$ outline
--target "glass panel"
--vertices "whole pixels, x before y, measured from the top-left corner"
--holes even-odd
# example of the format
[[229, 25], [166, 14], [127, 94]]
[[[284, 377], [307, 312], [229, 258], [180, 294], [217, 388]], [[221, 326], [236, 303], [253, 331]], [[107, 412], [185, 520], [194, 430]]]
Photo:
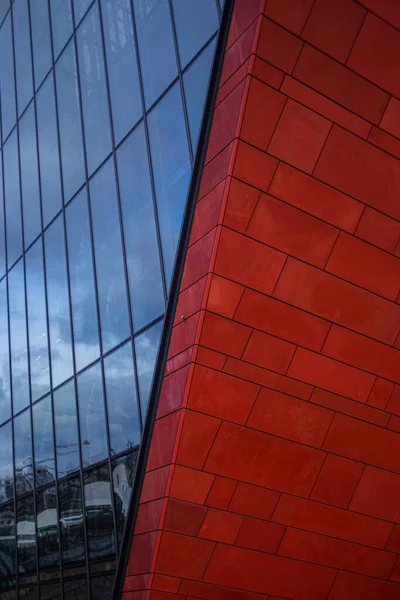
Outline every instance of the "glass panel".
[[35, 524], [33, 500], [33, 494], [23, 497], [17, 501], [17, 542], [19, 573], [31, 572], [36, 569], [36, 547]]
[[9, 8], [10, 4], [10, 0], [0, 0], [0, 23], [2, 22]]
[[58, 110], [59, 121], [63, 184], [64, 188], [64, 202], [66, 203], [82, 185], [85, 179], [80, 109], [78, 82], [74, 40], [71, 40], [56, 64], [56, 75]]
[[135, 338], [135, 345], [137, 368], [139, 383], [140, 400], [142, 413], [142, 419], [144, 424], [153, 376], [155, 363], [157, 355], [159, 343], [163, 325], [162, 320], [151, 328]]
[[56, 386], [69, 378], [73, 372], [71, 333], [67, 275], [62, 215], [45, 231], [45, 245], [47, 286], [49, 321], [49, 329], [53, 386]]
[[51, 11], [51, 19], [53, 39], [54, 59], [56, 59], [72, 34], [73, 23], [72, 22], [72, 10], [70, 0], [52, 0], [49, 2]]
[[191, 170], [180, 91], [177, 83], [151, 112], [148, 119], [152, 160], [163, 251], [167, 281], [170, 282], [183, 217]]
[[37, 534], [39, 557], [39, 568], [47, 568], [57, 564], [59, 560], [58, 545], [57, 517], [56, 502], [56, 491], [55, 486], [51, 486], [37, 493], [37, 503], [36, 507], [37, 511]]
[[18, 111], [19, 115], [23, 112], [33, 95], [32, 63], [31, 58], [30, 31], [29, 25], [28, 0], [16, 0], [13, 4], [13, 21], [15, 46], [15, 63], [16, 71]]
[[[0, 507], [0, 581], [4, 578], [9, 576], [15, 573], [15, 552], [16, 548], [15, 521], [14, 505], [8, 504]], [[4, 598], [8, 600], [8, 595], [4, 594]], [[0, 583], [0, 590], [2, 589]]]
[[64, 600], [87, 600], [88, 596], [88, 588], [87, 581], [84, 577], [80, 579], [75, 579], [71, 581], [64, 581]]
[[0, 78], [0, 93], [2, 101], [1, 111], [2, 115], [2, 138], [4, 141], [15, 124], [16, 120], [15, 89], [14, 66], [12, 42], [11, 17], [9, 13], [0, 30], [0, 55], [2, 58]]
[[87, 192], [85, 188], [68, 206], [66, 210], [68, 253], [73, 322], [76, 367], [79, 371], [100, 356], [97, 317], [91, 243], [90, 236], [90, 229], [87, 200]]
[[37, 487], [53, 482], [55, 478], [55, 469], [54, 448], [51, 397], [49, 396], [33, 406], [34, 455], [35, 461], [36, 488]]
[[217, 31], [219, 23], [217, 8], [215, 0], [203, 0], [200, 2], [197, 0], [173, 0], [173, 8], [177, 35], [180, 60], [183, 69], [213, 34]]
[[91, 204], [97, 277], [102, 339], [104, 352], [114, 347], [129, 336], [129, 321], [122, 251], [120, 227], [113, 162], [111, 158], [96, 174], [90, 183]]
[[5, 219], [4, 208], [3, 185], [2, 157], [2, 153], [0, 150], [0, 277], [2, 277], [6, 270], [5, 242]]
[[112, 467], [114, 502], [116, 517], [116, 523], [119, 547], [122, 543], [124, 530], [127, 517], [133, 484], [137, 466], [138, 451], [135, 451], [115, 460]]
[[129, 342], [104, 359], [105, 377], [111, 452], [117, 453], [133, 447], [140, 443], [140, 430], [134, 373], [133, 368], [133, 362], [131, 342]]
[[14, 419], [14, 457], [15, 467], [16, 489], [17, 495], [32, 490], [34, 485], [33, 478], [32, 445], [31, 420], [30, 410], [29, 409]]
[[130, 5], [130, 0], [121, 0], [117, 2], [113, 0], [101, 0], [103, 18], [106, 54], [107, 61], [115, 139], [117, 144], [137, 121], [141, 118], [142, 112], [135, 48], [133, 34], [132, 17]]
[[24, 223], [24, 238], [25, 248], [29, 246], [40, 233], [41, 229], [40, 197], [39, 192], [38, 165], [36, 130], [34, 110], [33, 103], [31, 104], [22, 117], [19, 124], [20, 146], [21, 179], [22, 189], [22, 199]]
[[74, 382], [72, 380], [54, 392], [54, 411], [57, 464], [57, 473], [60, 478], [78, 469], [79, 467], [79, 445]]
[[47, 393], [50, 389], [49, 366], [49, 358], [45, 295], [43, 263], [43, 254], [42, 239], [40, 239], [30, 248], [26, 255], [26, 282], [27, 288], [28, 322], [30, 361], [31, 392], [33, 401]]
[[140, 59], [142, 68], [142, 73], [146, 106], [151, 106], [177, 75], [177, 66], [168, 0], [133, 0], [138, 38]]
[[97, 4], [95, 4], [82, 22], [77, 33], [81, 85], [84, 121], [86, 150], [89, 174], [104, 160], [111, 150], [111, 137], [105, 75], [99, 17]]
[[10, 422], [0, 427], [0, 503], [10, 500], [14, 497], [13, 480], [14, 482], [13, 469], [13, 455], [12, 432], [11, 424]]
[[95, 598], [99, 600], [112, 600], [113, 596], [113, 589], [115, 573], [111, 573], [109, 576], [104, 575], [104, 576], [91, 577], [91, 590], [92, 598]]
[[[6, 278], [0, 282], [0, 423], [5, 421], [10, 418], [11, 414], [10, 385], [10, 373], [9, 350], [8, 320], [7, 309], [7, 297]], [[0, 494], [0, 503], [1, 501], [1, 492]]]
[[83, 560], [85, 556], [83, 518], [82, 495], [79, 477], [76, 477], [62, 482], [58, 485], [59, 497], [60, 523], [61, 545], [62, 559], [64, 563], [75, 562]]
[[108, 465], [104, 465], [86, 474], [84, 479], [85, 501], [88, 544], [89, 558], [96, 558], [110, 554], [115, 551], [115, 547], [113, 531], [113, 517], [111, 501], [110, 479]]
[[8, 262], [9, 267], [15, 262], [22, 253], [22, 231], [19, 168], [17, 134], [15, 129], [4, 146], [4, 176], [6, 207], [6, 224], [7, 240]]
[[31, 24], [33, 51], [34, 66], [35, 86], [37, 89], [50, 69], [51, 67], [51, 46], [50, 31], [48, 3], [44, 1], [30, 0], [30, 6]]
[[164, 310], [164, 300], [156, 230], [147, 151], [143, 126], [141, 123], [117, 151], [117, 159], [126, 250], [133, 316], [135, 329], [140, 329], [160, 315]]
[[28, 405], [30, 400], [29, 393], [28, 358], [26, 323], [25, 295], [24, 278], [24, 267], [22, 259], [10, 272], [8, 277], [9, 285], [9, 301], [11, 344], [12, 387], [13, 408], [14, 414], [18, 412]]
[[107, 457], [107, 439], [103, 389], [100, 363], [82, 373], [78, 378], [78, 393], [80, 425], [82, 456], [83, 466], [87, 466]]
[[82, 18], [91, 3], [92, 0], [73, 0], [74, 13], [75, 19], [75, 24], [77, 25]]
[[37, 110], [40, 164], [40, 172], [42, 199], [43, 221], [44, 228], [50, 222], [61, 208], [62, 204], [61, 195], [61, 188], [59, 164], [59, 154], [56, 119], [53, 79], [53, 72], [47, 78], [37, 95]]

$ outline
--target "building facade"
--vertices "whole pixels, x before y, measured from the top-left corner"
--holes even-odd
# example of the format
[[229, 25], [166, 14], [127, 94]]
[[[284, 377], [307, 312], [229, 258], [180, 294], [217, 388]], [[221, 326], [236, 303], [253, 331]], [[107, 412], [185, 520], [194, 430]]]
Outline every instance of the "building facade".
[[0, 220], [0, 598], [167, 600], [397, 600], [400, 593], [400, 423], [400, 85], [400, 9], [390, 0], [230, 0], [219, 0], [5, 0], [0, 7], [1, 214]]

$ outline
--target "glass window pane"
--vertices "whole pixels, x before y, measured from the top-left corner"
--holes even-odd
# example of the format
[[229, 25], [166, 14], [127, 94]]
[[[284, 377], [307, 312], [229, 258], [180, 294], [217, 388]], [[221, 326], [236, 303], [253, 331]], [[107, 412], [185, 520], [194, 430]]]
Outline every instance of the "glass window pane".
[[13, 21], [15, 46], [15, 64], [16, 70], [18, 113], [21, 114], [29, 102], [33, 95], [33, 87], [30, 38], [29, 16], [28, 9], [28, 0], [16, 0], [13, 4]]
[[9, 8], [10, 4], [10, 0], [0, 0], [0, 23], [2, 22]]
[[[3, 279], [0, 283], [0, 424], [10, 418], [11, 414], [10, 383], [9, 343], [8, 327], [7, 302], [7, 294], [6, 279]], [[1, 491], [0, 493], [0, 503], [1, 501]]]
[[116, 517], [116, 522], [118, 541], [119, 546], [121, 546], [124, 532], [126, 519], [128, 512], [132, 489], [134, 481], [137, 465], [138, 451], [134, 451], [126, 455], [113, 461], [112, 471], [113, 483], [114, 502]]
[[130, 0], [121, 0], [117, 2], [113, 0], [101, 0], [103, 18], [105, 42], [114, 129], [116, 143], [118, 143], [141, 117], [142, 111], [135, 48], [133, 34], [132, 17], [130, 5]]
[[91, 3], [92, 0], [73, 0], [74, 14], [75, 18], [75, 22], [77, 25], [82, 18]]
[[63, 477], [79, 468], [79, 445], [74, 383], [71, 381], [66, 384], [54, 392], [54, 412], [57, 462], [57, 470], [58, 478]]
[[30, 1], [31, 26], [34, 64], [35, 87], [37, 89], [47, 74], [51, 67], [51, 45], [48, 2], [35, 1]]
[[33, 413], [34, 452], [35, 463], [36, 487], [53, 482], [55, 478], [55, 467], [52, 414], [51, 397], [49, 396], [34, 405], [32, 409]]
[[53, 387], [58, 385], [69, 378], [73, 372], [71, 329], [69, 304], [64, 235], [62, 215], [45, 231], [45, 244], [47, 289], [49, 320], [52, 375]]
[[173, 7], [181, 65], [183, 69], [187, 64], [197, 53], [208, 40], [218, 30], [219, 22], [217, 8], [215, 0], [203, 0], [200, 2], [197, 0], [173, 0]]
[[190, 177], [191, 169], [180, 91], [177, 83], [151, 112], [148, 119], [152, 160], [163, 251], [167, 281], [170, 282], [181, 227]]
[[13, 480], [14, 482], [13, 469], [13, 451], [12, 436], [11, 421], [0, 428], [0, 503], [7, 502], [5, 501], [10, 500], [14, 497]]
[[85, 177], [82, 136], [77, 71], [74, 40], [71, 40], [56, 64], [56, 75], [58, 110], [60, 130], [60, 137], [64, 198], [65, 204], [69, 200], [85, 181]]
[[[39, 555], [39, 568], [47, 568], [57, 565], [59, 561], [58, 542], [56, 498], [56, 491], [55, 486], [51, 486], [43, 490], [39, 491], [36, 496], [37, 524], [37, 540]], [[41, 593], [43, 591], [41, 585]], [[56, 596], [54, 600], [58, 600]]]
[[72, 10], [70, 0], [51, 0], [50, 2], [52, 31], [53, 39], [54, 59], [56, 59], [66, 44], [69, 38], [72, 34], [73, 25], [72, 20]]
[[22, 253], [22, 234], [21, 205], [19, 175], [18, 147], [16, 130], [14, 130], [4, 146], [4, 176], [6, 207], [6, 224], [7, 240], [8, 262], [9, 267], [15, 262]]
[[171, 19], [168, 0], [154, 0], [150, 2], [146, 0], [133, 0], [138, 38], [146, 107], [151, 106], [177, 75], [177, 65], [172, 30]]
[[24, 238], [25, 248], [29, 246], [40, 233], [41, 229], [40, 197], [39, 192], [38, 165], [36, 130], [33, 102], [28, 108], [22, 117], [19, 124], [20, 148], [21, 179], [24, 228]]
[[104, 353], [129, 336], [129, 322], [124, 269], [123, 262], [120, 226], [113, 161], [110, 159], [99, 171], [90, 182], [90, 187], [94, 243], [97, 278], [102, 340]]
[[83, 518], [82, 495], [80, 481], [78, 477], [60, 483], [58, 488], [59, 494], [60, 526], [62, 559], [64, 563], [75, 562], [83, 560], [85, 556]]
[[0, 150], [0, 278], [5, 273], [6, 269], [5, 244], [5, 219], [4, 208], [3, 185], [2, 157], [2, 153]]
[[113, 517], [111, 499], [110, 478], [108, 465], [104, 465], [86, 474], [84, 481], [85, 504], [89, 558], [96, 558], [110, 554], [115, 551], [115, 547], [113, 531]]
[[53, 72], [47, 78], [37, 95], [37, 110], [38, 126], [40, 169], [42, 200], [43, 222], [44, 228], [52, 219], [62, 207], [58, 144], [55, 105], [53, 79]]
[[14, 457], [15, 467], [16, 489], [17, 496], [34, 488], [33, 473], [32, 444], [31, 417], [29, 409], [24, 412], [14, 419]]
[[23, 497], [17, 501], [17, 545], [18, 555], [19, 573], [25, 573], [36, 570], [36, 545], [35, 524], [33, 498], [33, 494]]
[[152, 194], [147, 151], [143, 127], [141, 123], [127, 139], [117, 151], [117, 159], [122, 210], [130, 289], [134, 323], [135, 329], [140, 329], [160, 315], [164, 310], [164, 301]]
[[14, 125], [16, 121], [15, 86], [13, 53], [12, 42], [11, 16], [9, 12], [0, 30], [0, 55], [2, 58], [0, 78], [0, 93], [2, 101], [1, 111], [2, 115], [2, 137], [4, 141]]
[[9, 285], [9, 301], [10, 321], [11, 343], [12, 388], [13, 408], [14, 414], [18, 412], [28, 405], [30, 400], [29, 388], [27, 334], [26, 329], [25, 290], [24, 281], [24, 267], [22, 259], [10, 272], [8, 277]]
[[105, 74], [98, 8], [95, 3], [78, 28], [77, 37], [83, 109], [86, 150], [89, 174], [104, 160], [111, 150], [111, 136], [106, 88]]
[[154, 369], [163, 325], [163, 320], [144, 332], [135, 338], [135, 347], [137, 368], [139, 383], [140, 400], [141, 406], [143, 423], [144, 423], [148, 405], [150, 390], [153, 378]]
[[68, 205], [66, 210], [67, 238], [73, 322], [76, 366], [78, 371], [85, 367], [99, 357], [99, 345], [97, 315], [97, 308], [96, 304], [89, 219], [86, 188]]
[[[1, 549], [0, 572], [0, 582], [7, 577], [15, 573], [15, 555], [16, 545], [15, 516], [13, 504], [7, 504], [0, 507], [1, 539]], [[5, 592], [4, 596], [7, 600], [9, 595]], [[3, 589], [0, 583], [0, 590]], [[11, 594], [10, 600], [14, 597]]]
[[140, 443], [140, 429], [133, 364], [132, 349], [131, 342], [129, 342], [104, 359], [105, 377], [111, 452], [117, 453], [133, 447]]
[[48, 337], [47, 330], [43, 261], [43, 256], [42, 239], [40, 239], [30, 248], [26, 255], [26, 282], [27, 288], [28, 322], [30, 361], [31, 392], [33, 401], [47, 393], [50, 388], [49, 365]]
[[107, 456], [107, 440], [103, 388], [100, 363], [82, 373], [78, 378], [78, 389], [79, 411], [82, 454], [83, 466], [87, 466], [101, 460]]

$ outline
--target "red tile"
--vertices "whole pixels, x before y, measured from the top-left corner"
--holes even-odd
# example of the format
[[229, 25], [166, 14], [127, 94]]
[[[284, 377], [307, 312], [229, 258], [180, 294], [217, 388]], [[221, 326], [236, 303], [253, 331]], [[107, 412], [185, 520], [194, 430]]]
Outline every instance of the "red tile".
[[394, 389], [391, 395], [388, 403], [386, 407], [386, 411], [393, 413], [399, 416], [400, 416], [400, 387], [399, 385], [395, 385]]
[[228, 318], [232, 319], [243, 293], [244, 287], [224, 278], [213, 276], [211, 281], [211, 285], [207, 305], [207, 309]]
[[279, 26], [267, 19], [263, 19], [261, 30], [256, 53], [260, 57], [273, 65], [286, 72], [291, 73], [294, 67], [302, 47], [302, 42], [297, 38]]
[[335, 228], [312, 216], [266, 194], [262, 194], [255, 209], [246, 232], [247, 235], [286, 253], [294, 256], [316, 266], [324, 267], [337, 238], [338, 232]]
[[185, 395], [189, 372], [189, 367], [186, 366], [176, 371], [163, 379], [161, 390], [158, 403], [157, 414], [157, 419], [183, 407], [185, 399]]
[[257, 289], [261, 292], [268, 294], [272, 292], [279, 277], [286, 259], [285, 255], [254, 240], [225, 228], [223, 228], [218, 248], [214, 271], [219, 275], [235, 281], [240, 284]]
[[392, 25], [400, 29], [400, 6], [396, 0], [362, 0], [362, 4], [367, 8], [379, 16], [383, 19], [387, 21]]
[[244, 233], [246, 229], [255, 206], [260, 195], [260, 191], [238, 180], [232, 178], [230, 184], [223, 222], [224, 225], [241, 233]]
[[201, 365], [209, 367], [213, 369], [222, 370], [226, 360], [226, 355], [199, 346], [197, 351], [196, 362]]
[[261, 190], [267, 191], [278, 163], [276, 159], [268, 155], [260, 150], [239, 140], [237, 153], [233, 173], [233, 175], [238, 179]]
[[184, 270], [181, 283], [181, 291], [192, 285], [197, 281], [204, 277], [210, 270], [211, 260], [214, 246], [216, 230], [213, 229], [190, 247], [187, 251], [185, 262]]
[[183, 467], [177, 465], [174, 470], [170, 495], [178, 499], [203, 504], [211, 488], [214, 478], [212, 475], [196, 470]]
[[240, 482], [239, 482], [228, 509], [234, 512], [264, 520], [269, 520], [271, 517], [276, 506], [279, 496], [277, 492], [271, 490]]
[[[139, 574], [141, 575], [128, 576], [124, 579], [123, 592], [141, 590], [148, 589], [150, 581], [150, 574]], [[123, 598], [127, 597], [124, 594], [122, 597]]]
[[224, 543], [234, 543], [236, 537], [241, 526], [243, 519], [241, 516], [223, 511], [210, 508], [203, 522], [199, 532], [198, 537]]
[[[145, 599], [144, 597], [143, 600], [185, 600], [184, 596], [164, 592], [154, 591], [149, 591], [148, 595]], [[137, 600], [141, 600], [143, 599], [139, 599]]]
[[164, 467], [151, 472], [146, 472], [144, 478], [140, 500], [141, 503], [148, 502], [155, 499], [163, 497], [166, 495], [167, 485], [171, 467], [169, 465], [168, 467]]
[[278, 338], [254, 330], [250, 338], [249, 342], [243, 355], [243, 360], [280, 373], [286, 373], [288, 367], [295, 351], [295, 346]]
[[359, 463], [334, 455], [328, 454], [314, 488], [310, 497], [311, 499], [322, 503], [329, 504], [342, 508], [347, 508], [359, 481], [363, 470], [363, 465]]
[[400, 140], [393, 136], [374, 126], [373, 126], [367, 140], [379, 148], [392, 155], [398, 159], [400, 159]]
[[389, 420], [387, 426], [389, 430], [395, 431], [399, 433], [400, 431], [400, 417], [399, 417], [392, 415]]
[[263, 10], [265, 0], [248, 0], [244, 3], [242, 2], [236, 3], [232, 15], [227, 43], [227, 48], [229, 48], [243, 33]]
[[186, 600], [193, 600], [196, 598], [200, 598], [208, 600], [268, 600], [265, 596], [261, 596], [258, 594], [254, 594], [248, 591], [242, 591], [233, 589], [231, 586], [227, 587], [219, 585], [212, 585], [196, 581], [183, 580], [180, 590], [183, 594], [189, 594]]
[[196, 365], [192, 379], [188, 402], [188, 407], [193, 410], [241, 424], [244, 424], [250, 412], [260, 388], [256, 385], [224, 373]]
[[181, 580], [177, 578], [170, 577], [157, 574], [154, 574], [152, 586], [155, 590], [163, 591], [173, 593], [177, 593]]
[[190, 410], [186, 410], [182, 430], [180, 434], [179, 447], [176, 461], [180, 464], [189, 467], [201, 469], [210, 448], [212, 444], [220, 424], [220, 420]]
[[377, 425], [386, 426], [388, 419], [388, 414], [382, 411], [349, 399], [317, 388], [315, 388], [311, 397], [311, 402], [342, 413]]
[[150, 448], [146, 466], [147, 471], [151, 471], [166, 466], [172, 462], [179, 424], [181, 416], [180, 413], [182, 411], [177, 411], [166, 416], [156, 421], [153, 429]]
[[394, 568], [390, 577], [390, 580], [396, 582], [400, 582], [400, 559], [398, 556], [396, 564]]
[[284, 527], [274, 523], [268, 523], [257, 519], [249, 518], [245, 518], [235, 542], [235, 545], [268, 553], [275, 554], [285, 531]]
[[197, 312], [204, 306], [204, 293], [206, 289], [207, 280], [207, 276], [206, 275], [179, 293], [178, 301], [175, 313], [174, 325], [177, 325]]
[[400, 593], [400, 585], [369, 577], [343, 572], [339, 572], [329, 596], [329, 600], [353, 600], [357, 599], [368, 600], [398, 600]]
[[363, 205], [352, 198], [287, 165], [280, 163], [270, 187], [269, 192], [273, 195], [285, 201], [344, 230], [351, 232], [355, 230], [363, 209]]
[[386, 546], [386, 550], [398, 553], [400, 552], [400, 526], [396, 525], [395, 525], [391, 534], [388, 542]]
[[298, 399], [272, 390], [262, 389], [253, 407], [246, 426], [304, 444], [320, 447], [323, 441], [333, 417], [333, 412]]
[[400, 524], [400, 508], [398, 500], [400, 492], [400, 476], [383, 470], [367, 466], [362, 476], [350, 505], [351, 510]]
[[384, 410], [394, 389], [394, 385], [392, 382], [379, 378], [378, 377], [372, 389], [367, 403], [372, 406]]
[[209, 494], [206, 501], [207, 506], [209, 506], [223, 510], [227, 509], [237, 486], [237, 482], [233, 480], [222, 477], [215, 477], [215, 479]]
[[162, 574], [178, 577], [201, 578], [213, 552], [215, 544], [206, 540], [168, 532], [163, 532], [161, 539], [156, 566], [156, 571]]
[[356, 235], [361, 238], [381, 248], [390, 252], [394, 251], [397, 243], [400, 238], [400, 223], [381, 213], [376, 211], [370, 207], [366, 207], [358, 226], [356, 230]]
[[265, 14], [273, 20], [296, 34], [300, 34], [305, 24], [311, 8], [313, 4], [313, 0], [268, 0], [265, 11]]
[[335, 0], [335, 2], [328, 2], [325, 0], [317, 0], [313, 7], [302, 34], [304, 39], [339, 61], [345, 62], [355, 40], [365, 16], [366, 12], [361, 6], [352, 0]]
[[254, 20], [251, 24], [236, 41], [230, 47], [226, 52], [224, 58], [222, 70], [220, 78], [219, 85], [222, 86], [229, 78], [250, 56], [253, 53], [256, 39], [257, 25], [257, 20]]
[[388, 578], [395, 561], [396, 555], [356, 544], [316, 534], [288, 528], [279, 550], [279, 555], [312, 563], [345, 570], [376, 577]]
[[159, 499], [143, 504], [142, 502], [139, 506], [135, 526], [135, 535], [146, 533], [153, 531], [159, 528], [162, 510], [164, 505], [164, 499]]
[[182, 368], [190, 363], [194, 359], [196, 346], [193, 346], [167, 360], [164, 371], [164, 376], [167, 376]]
[[207, 233], [217, 226], [219, 219], [224, 193], [227, 180], [224, 179], [206, 195], [197, 202], [191, 227], [191, 231], [189, 245], [191, 245], [202, 238]]
[[168, 359], [181, 353], [195, 344], [200, 315], [200, 311], [188, 318], [183, 320], [173, 328], [168, 351]]
[[268, 152], [273, 155], [306, 172], [311, 173], [314, 168], [329, 132], [331, 123], [316, 113], [290, 99], [289, 99], [286, 104], [279, 122], [268, 148]]
[[380, 127], [396, 137], [400, 138], [400, 101], [393, 97], [391, 97], [384, 114], [380, 124]]
[[245, 78], [249, 73], [252, 65], [253, 57], [254, 56], [250, 56], [225, 82], [218, 90], [217, 95], [215, 102], [215, 107], [223, 101]]
[[388, 99], [388, 95], [371, 83], [310, 46], [306, 45], [303, 50], [294, 70], [294, 77], [319, 92], [349, 109], [368, 121], [378, 124], [384, 112]]
[[261, 486], [300, 495], [307, 495], [310, 491], [319, 471], [324, 455], [318, 450], [229, 423], [223, 422], [217, 436], [204, 467], [206, 471]]
[[277, 89], [279, 89], [283, 80], [284, 76], [283, 72], [277, 69], [265, 61], [255, 55], [251, 73], [252, 76], [257, 78], [271, 86]]
[[236, 142], [233, 142], [203, 168], [198, 198], [199, 200], [207, 194], [216, 186], [228, 176], [231, 165], [231, 160], [233, 159], [234, 151], [236, 147]]
[[[163, 530], [171, 531], [176, 533], [180, 533], [188, 535], [196, 536], [200, 528], [202, 522], [207, 511], [206, 507], [200, 505], [173, 499], [168, 499], [168, 502], [163, 526]], [[169, 592], [173, 590], [165, 590]]]
[[286, 97], [274, 89], [256, 79], [251, 78], [240, 133], [240, 138], [246, 142], [265, 151], [267, 148], [286, 101]]
[[400, 307], [367, 291], [322, 271], [293, 259], [289, 258], [287, 262], [274, 292], [274, 296], [307, 311], [369, 336], [386, 343], [393, 343], [400, 326]]
[[157, 537], [157, 532], [152, 532], [139, 535], [134, 535], [131, 542], [129, 558], [126, 572], [126, 576], [152, 572], [152, 565]]
[[369, 517], [308, 500], [286, 495], [282, 495], [273, 516], [272, 521], [285, 525], [358, 543], [379, 548], [384, 548], [392, 528], [391, 524]]
[[219, 316], [212, 313], [206, 312], [200, 337], [200, 344], [205, 346], [213, 350], [237, 357], [241, 356], [252, 331], [248, 328], [232, 321]]

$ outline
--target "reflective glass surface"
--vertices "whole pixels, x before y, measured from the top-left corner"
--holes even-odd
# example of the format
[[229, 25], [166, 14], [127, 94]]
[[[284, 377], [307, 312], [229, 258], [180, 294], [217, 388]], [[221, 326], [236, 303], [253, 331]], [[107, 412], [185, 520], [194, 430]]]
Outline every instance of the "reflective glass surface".
[[16, 487], [16, 491], [17, 495], [22, 494], [33, 489], [34, 485], [34, 469], [32, 451], [32, 441], [31, 418], [30, 410], [28, 409], [15, 418], [14, 423], [14, 460]]
[[78, 396], [82, 461], [84, 466], [88, 466], [103, 459], [107, 456], [107, 440], [104, 397], [101, 368], [99, 364], [87, 370], [78, 377]]
[[214, 34], [218, 27], [218, 12], [215, 0], [183, 0], [172, 0], [181, 66], [185, 67], [190, 60], [197, 54], [199, 50], [209, 39]]
[[51, 397], [49, 395], [34, 405], [32, 410], [33, 420], [33, 431], [34, 451], [36, 488], [55, 481], [54, 431], [53, 433], [53, 414], [51, 402]]
[[14, 415], [28, 405], [30, 398], [28, 367], [28, 346], [27, 342], [25, 293], [24, 276], [24, 267], [23, 260], [20, 260], [9, 273], [8, 277], [9, 291], [9, 309], [10, 331], [11, 359], [12, 381], [13, 409]]
[[10, 422], [0, 427], [0, 502], [6, 502], [14, 497], [14, 490], [13, 483], [14, 479], [13, 470], [13, 457], [12, 434], [12, 424]]
[[19, 172], [18, 146], [17, 133], [15, 129], [6, 142], [3, 149], [4, 163], [4, 180], [5, 200], [6, 218], [7, 240], [7, 257], [9, 268], [18, 258], [22, 252], [22, 228], [20, 187]]
[[8, 328], [8, 321], [7, 317], [8, 313], [7, 290], [6, 279], [3, 279], [0, 283], [0, 423], [1, 423], [9, 419], [11, 415], [10, 379], [9, 339]]
[[19, 40], [15, 47], [15, 62], [17, 89], [17, 94], [18, 114], [20, 115], [26, 107], [33, 94], [33, 84], [32, 71], [30, 33], [28, 6], [28, 0], [15, 0], [12, 7], [13, 15], [14, 39]]
[[36, 127], [34, 105], [32, 102], [23, 115], [19, 123], [20, 155], [21, 179], [21, 187], [24, 225], [24, 240], [25, 248], [29, 246], [33, 241], [41, 232], [41, 214], [39, 184]]
[[59, 388], [54, 393], [54, 413], [55, 429], [56, 449], [57, 471], [59, 478], [65, 476], [79, 468], [80, 461], [77, 417], [75, 391], [74, 382], [71, 381]]
[[50, 69], [52, 60], [51, 53], [51, 45], [49, 21], [49, 5], [45, 2], [31, 2], [29, 4], [30, 11], [33, 54], [34, 72], [35, 86], [37, 90]]

